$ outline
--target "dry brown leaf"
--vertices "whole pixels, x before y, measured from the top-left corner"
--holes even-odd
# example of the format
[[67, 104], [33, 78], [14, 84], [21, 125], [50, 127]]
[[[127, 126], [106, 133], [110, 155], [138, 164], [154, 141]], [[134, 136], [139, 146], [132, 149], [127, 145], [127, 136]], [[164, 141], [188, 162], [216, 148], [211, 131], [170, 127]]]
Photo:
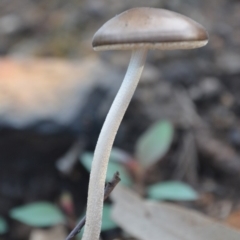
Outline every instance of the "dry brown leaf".
[[237, 211], [236, 211], [229, 215], [230, 216], [226, 219], [226, 223], [233, 227], [238, 228], [236, 229], [240, 229], [240, 210], [239, 210]]
[[84, 102], [87, 94], [88, 87], [99, 79], [99, 75], [101, 76], [103, 66], [98, 58], [90, 57], [80, 61], [69, 61], [58, 59], [26, 59], [0, 58], [0, 118], [8, 124], [13, 123], [19, 125], [24, 125], [36, 119], [42, 119], [53, 120], [61, 123], [67, 121], [75, 116], [76, 112]]
[[157, 240], [161, 239], [168, 240], [228, 240], [226, 239], [236, 240], [240, 240], [240, 232], [209, 218], [200, 213], [171, 204], [148, 201], [142, 199], [132, 191], [121, 186], [117, 186], [112, 194], [114, 205], [112, 215], [113, 220], [124, 230], [133, 236], [141, 240]]

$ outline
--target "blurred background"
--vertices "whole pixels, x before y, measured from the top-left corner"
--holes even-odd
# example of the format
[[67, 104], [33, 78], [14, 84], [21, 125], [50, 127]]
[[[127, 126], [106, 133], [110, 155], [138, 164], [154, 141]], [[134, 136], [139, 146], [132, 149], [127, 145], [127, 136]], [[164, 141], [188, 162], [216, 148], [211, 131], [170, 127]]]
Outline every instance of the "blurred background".
[[[209, 33], [209, 44], [201, 49], [182, 51], [150, 51], [142, 78], [121, 125], [114, 144], [115, 148], [114, 162], [127, 176], [127, 183], [131, 182], [132, 188], [145, 196], [149, 186], [167, 181], [173, 183], [183, 183], [194, 191], [195, 197], [186, 202], [182, 199], [178, 204], [199, 210], [205, 214], [221, 221], [226, 221], [235, 227], [240, 227], [240, 195], [239, 191], [240, 173], [240, 33], [240, 2], [236, 0], [144, 0], [74, 0], [70, 1], [58, 0], [0, 0], [0, 210], [0, 239], [18, 240], [23, 239], [63, 239], [84, 212], [86, 202], [89, 172], [89, 165], [99, 132], [109, 108], [123, 79], [130, 56], [128, 51], [94, 52], [91, 46], [92, 36], [107, 20], [130, 8], [144, 6], [169, 9], [188, 16], [203, 25]], [[102, 239], [132, 239], [115, 223], [103, 229]], [[142, 154], [141, 145], [146, 135], [156, 143], [157, 157], [153, 158], [149, 156], [152, 150], [145, 149]], [[49, 208], [52, 215], [56, 214], [56, 219], [49, 223], [42, 223], [38, 218], [41, 211], [48, 211], [44, 208]], [[163, 137], [154, 136], [154, 127], [158, 128]], [[164, 198], [169, 201], [178, 200], [176, 195], [176, 199]], [[166, 147], [159, 151], [161, 143]], [[58, 224], [64, 218], [64, 225]], [[34, 203], [39, 205], [28, 205]]]

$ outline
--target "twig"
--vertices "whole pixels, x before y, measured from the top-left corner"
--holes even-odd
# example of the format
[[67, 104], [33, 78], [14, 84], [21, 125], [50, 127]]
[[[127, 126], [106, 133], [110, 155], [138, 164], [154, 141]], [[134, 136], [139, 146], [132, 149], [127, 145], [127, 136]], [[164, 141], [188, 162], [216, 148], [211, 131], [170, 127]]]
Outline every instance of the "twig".
[[[104, 199], [105, 201], [116, 186], [121, 180], [119, 176], [119, 172], [116, 172], [113, 177], [111, 181], [106, 184], [104, 192]], [[84, 216], [76, 226], [67, 237], [66, 240], [69, 240], [77, 235], [81, 230], [85, 224], [86, 218], [86, 216]]]

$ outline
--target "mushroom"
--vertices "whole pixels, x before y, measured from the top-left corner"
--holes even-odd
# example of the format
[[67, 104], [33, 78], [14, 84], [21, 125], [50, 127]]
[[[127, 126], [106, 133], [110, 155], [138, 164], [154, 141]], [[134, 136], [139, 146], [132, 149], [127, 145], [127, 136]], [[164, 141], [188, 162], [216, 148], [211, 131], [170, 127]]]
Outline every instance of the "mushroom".
[[96, 33], [93, 38], [93, 47], [95, 51], [110, 50], [132, 50], [132, 56], [125, 77], [118, 93], [108, 113], [97, 142], [92, 165], [89, 185], [86, 218], [86, 222], [83, 240], [98, 240], [100, 234], [102, 213], [105, 179], [109, 157], [113, 142], [122, 119], [136, 88], [143, 69], [148, 49], [172, 50], [175, 49], [191, 49], [201, 47], [207, 44], [208, 40], [208, 36], [206, 31], [201, 25], [190, 19], [184, 16], [174, 12], [162, 9], [142, 7], [143, 8], [134, 8], [126, 11], [116, 16], [104, 24]]

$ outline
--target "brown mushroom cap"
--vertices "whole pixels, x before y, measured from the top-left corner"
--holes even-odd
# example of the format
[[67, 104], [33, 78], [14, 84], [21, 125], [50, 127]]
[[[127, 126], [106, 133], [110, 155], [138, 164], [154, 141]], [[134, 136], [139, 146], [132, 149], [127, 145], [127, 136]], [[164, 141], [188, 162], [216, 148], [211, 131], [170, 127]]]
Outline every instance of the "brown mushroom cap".
[[205, 29], [201, 25], [189, 18], [174, 12], [162, 9], [142, 7], [143, 8], [134, 8], [126, 11], [114, 17], [104, 24], [96, 33], [93, 38], [93, 43], [92, 43], [94, 50], [122, 50], [133, 49], [143, 47], [154, 49], [170, 50], [175, 49], [186, 49], [202, 47], [208, 43], [208, 35]]

